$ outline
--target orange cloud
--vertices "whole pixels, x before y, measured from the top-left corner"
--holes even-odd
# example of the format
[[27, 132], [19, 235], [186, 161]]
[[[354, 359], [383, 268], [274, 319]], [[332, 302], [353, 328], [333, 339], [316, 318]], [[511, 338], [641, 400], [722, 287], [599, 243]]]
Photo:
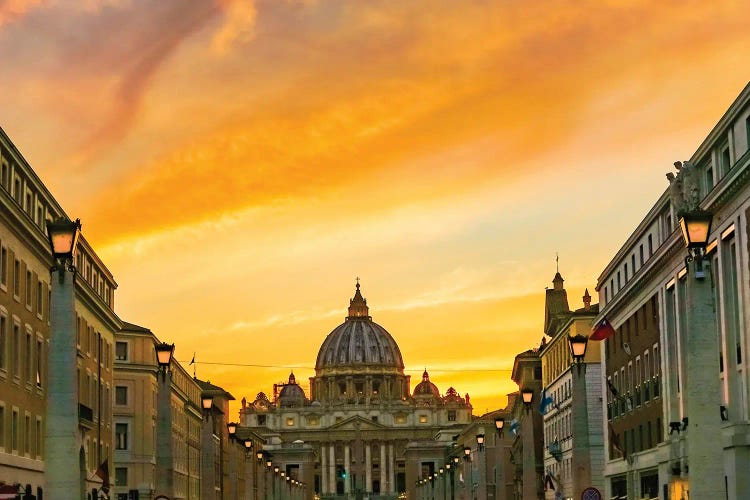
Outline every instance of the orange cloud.
[[240, 42], [246, 42], [253, 38], [253, 30], [257, 14], [257, 12], [254, 0], [218, 0], [225, 13], [225, 19], [224, 24], [221, 28], [214, 36], [212, 41], [212, 45], [215, 50], [220, 53], [226, 53], [233, 44]]
[[0, 5], [0, 29], [5, 24], [10, 23], [19, 18], [24, 16], [28, 12], [40, 5], [44, 4], [44, 0], [4, 0]]

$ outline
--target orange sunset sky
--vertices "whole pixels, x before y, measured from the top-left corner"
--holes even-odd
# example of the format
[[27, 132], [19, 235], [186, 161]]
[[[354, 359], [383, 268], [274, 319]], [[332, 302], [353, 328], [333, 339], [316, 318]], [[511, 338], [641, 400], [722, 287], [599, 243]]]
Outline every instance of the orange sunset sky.
[[426, 366], [442, 393], [451, 385], [471, 395], [476, 414], [505, 405], [505, 394], [514, 390], [509, 372], [467, 371], [511, 368], [514, 354], [539, 344], [542, 334], [544, 289], [554, 276], [556, 252], [572, 306], [579, 307], [585, 286], [593, 293], [597, 276], [667, 185], [664, 175], [675, 160], [687, 159], [748, 81], [748, 2], [621, 0], [562, 1], [462, 0], [431, 1], [223, 0], [0, 0], [0, 124], [71, 216], [82, 218], [84, 233], [117, 279], [116, 312], [125, 320], [151, 328], [160, 339], [176, 343], [176, 357], [187, 365], [194, 351], [199, 361], [277, 366], [259, 368], [198, 364], [198, 376], [228, 389], [240, 401], [286, 378], [292, 365], [299, 380], [311, 376], [317, 350], [327, 333], [342, 322], [358, 275], [374, 320], [389, 330], [399, 344], [413, 383]]

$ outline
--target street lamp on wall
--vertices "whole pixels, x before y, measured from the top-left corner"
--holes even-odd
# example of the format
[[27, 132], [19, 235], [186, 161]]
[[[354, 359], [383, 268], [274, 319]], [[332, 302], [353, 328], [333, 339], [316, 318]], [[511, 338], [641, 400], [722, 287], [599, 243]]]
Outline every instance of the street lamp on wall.
[[243, 442], [246, 452], [247, 453], [249, 453], [253, 446], [253, 442], [251, 438], [247, 437], [249, 438], [245, 438]]
[[700, 279], [705, 278], [705, 274], [702, 264], [710, 233], [712, 220], [712, 213], [701, 209], [681, 213], [679, 221], [685, 245], [688, 251], [688, 256], [686, 259], [686, 263], [694, 260], [696, 264], [695, 271], [695, 277]]
[[471, 456], [471, 448], [467, 446], [468, 447], [464, 447], [464, 459], [468, 461], [470, 460]]
[[262, 464], [264, 456], [263, 451], [257, 451], [256, 454], [256, 458], [259, 464]]

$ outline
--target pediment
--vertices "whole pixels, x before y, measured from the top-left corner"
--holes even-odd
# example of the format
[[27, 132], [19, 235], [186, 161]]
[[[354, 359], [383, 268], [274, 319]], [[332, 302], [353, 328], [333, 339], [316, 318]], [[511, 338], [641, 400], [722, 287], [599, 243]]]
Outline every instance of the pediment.
[[376, 430], [386, 429], [387, 427], [382, 424], [363, 417], [358, 415], [356, 415], [345, 419], [330, 426], [328, 429], [333, 430], [349, 430], [353, 431]]

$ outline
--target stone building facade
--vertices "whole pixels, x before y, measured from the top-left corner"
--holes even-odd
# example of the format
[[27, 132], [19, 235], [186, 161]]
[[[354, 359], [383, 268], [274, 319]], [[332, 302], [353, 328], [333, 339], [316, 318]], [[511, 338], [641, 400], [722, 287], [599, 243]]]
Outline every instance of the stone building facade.
[[[669, 172], [670, 188], [665, 190], [602, 272], [598, 280], [600, 312], [596, 322], [606, 318], [617, 331], [601, 345], [606, 381], [612, 385], [603, 405], [613, 430], [605, 444], [605, 498], [693, 498], [695, 485], [712, 488], [714, 498], [750, 498], [750, 433], [748, 425], [750, 410], [747, 349], [750, 318], [750, 255], [748, 250], [750, 210], [750, 84], [731, 105], [687, 162], [677, 162], [678, 172]], [[679, 215], [673, 190], [683, 181], [690, 184], [690, 193], [700, 208], [713, 213], [713, 223], [706, 252], [703, 283], [708, 284], [712, 297], [698, 309], [689, 307], [693, 278], [686, 267], [686, 252], [679, 226]], [[689, 318], [698, 319], [707, 326], [700, 334], [712, 336], [712, 342], [697, 350], [689, 335]], [[709, 360], [715, 368], [714, 378], [692, 365], [708, 349], [718, 348], [718, 355]], [[695, 477], [694, 470], [705, 465], [716, 468], [716, 477]], [[709, 453], [691, 457], [688, 451], [699, 440]], [[715, 403], [696, 408], [690, 400], [715, 398]], [[684, 388], [695, 385], [690, 377], [703, 383], [691, 392]]]
[[270, 398], [262, 392], [251, 402], [243, 401], [240, 417], [242, 426], [250, 429], [267, 440], [264, 450], [270, 453], [273, 463], [289, 476], [306, 484], [305, 499], [317, 495], [321, 498], [396, 498], [400, 495], [415, 499], [417, 481], [429, 470], [438, 470], [455, 452], [454, 438], [473, 418], [468, 396], [462, 397], [451, 387], [442, 395], [425, 370], [420, 381], [410, 393], [410, 377], [404, 373], [404, 364], [396, 339], [382, 327], [373, 321], [358, 283], [345, 320], [325, 338], [318, 353], [314, 376], [309, 378], [311, 391], [309, 397], [291, 373], [287, 382], [276, 386]]
[[568, 339], [577, 335], [590, 336], [592, 321], [598, 311], [598, 304], [591, 304], [591, 298], [587, 289], [583, 297], [583, 307], [571, 311], [569, 306], [563, 278], [558, 271], [553, 280], [553, 287], [546, 292], [545, 316], [545, 334], [549, 337], [540, 350], [543, 394], [547, 401], [541, 409], [538, 401], [536, 407], [543, 413], [545, 496], [548, 500], [559, 498], [580, 498], [584, 489], [592, 487], [602, 490], [604, 458], [601, 399], [602, 395], [601, 368], [599, 346], [592, 341], [581, 364], [574, 366]]
[[[44, 445], [46, 394], [49, 377], [47, 363], [50, 334], [50, 268], [52, 260], [46, 233], [46, 223], [66, 213], [4, 132], [0, 128], [0, 483], [19, 484], [37, 496], [44, 494]], [[106, 461], [111, 465], [113, 435], [111, 398], [113, 389], [114, 336], [122, 324], [114, 312], [114, 291], [118, 287], [111, 273], [82, 235], [79, 241], [76, 258], [75, 303], [77, 334], [78, 427], [76, 437], [83, 451], [81, 463], [77, 464], [89, 495], [102, 483], [93, 473]]]
[[[159, 389], [155, 345], [160, 342], [150, 329], [126, 322], [121, 331], [116, 334], [115, 345], [115, 371], [113, 408], [115, 433], [113, 471], [115, 479], [111, 497], [117, 500], [129, 500], [136, 491], [140, 500], [152, 499], [157, 493], [156, 465], [163, 450], [159, 450], [155, 434], [157, 430], [158, 394]], [[203, 419], [201, 408], [201, 387], [175, 359], [171, 361], [170, 388], [172, 447], [168, 452], [171, 458], [172, 488], [171, 499], [200, 500], [200, 435]]]

